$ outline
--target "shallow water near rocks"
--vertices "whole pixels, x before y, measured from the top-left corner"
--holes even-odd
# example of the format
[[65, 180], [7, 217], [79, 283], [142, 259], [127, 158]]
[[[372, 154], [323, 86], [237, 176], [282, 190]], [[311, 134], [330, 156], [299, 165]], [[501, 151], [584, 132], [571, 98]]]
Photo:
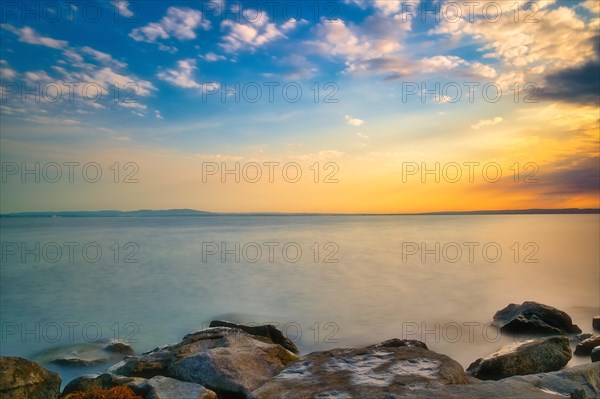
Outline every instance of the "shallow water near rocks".
[[[430, 349], [448, 355], [466, 367], [475, 359], [492, 353], [505, 344], [528, 338], [503, 335], [489, 325], [495, 312], [512, 302], [537, 301], [565, 310], [585, 332], [592, 332], [592, 317], [600, 313], [599, 272], [600, 215], [459, 215], [455, 216], [212, 216], [208, 217], [1, 219], [2, 261], [0, 271], [1, 354], [30, 358], [41, 351], [69, 344], [91, 342], [100, 339], [129, 339], [138, 353], [179, 340], [187, 333], [206, 327], [213, 318], [249, 324], [275, 323], [298, 345], [302, 353], [333, 348], [367, 346], [393, 337], [424, 340]], [[51, 365], [47, 368], [60, 372], [64, 383], [85, 372], [103, 370], [106, 366], [72, 369]], [[587, 363], [590, 357], [576, 357], [568, 365]]]

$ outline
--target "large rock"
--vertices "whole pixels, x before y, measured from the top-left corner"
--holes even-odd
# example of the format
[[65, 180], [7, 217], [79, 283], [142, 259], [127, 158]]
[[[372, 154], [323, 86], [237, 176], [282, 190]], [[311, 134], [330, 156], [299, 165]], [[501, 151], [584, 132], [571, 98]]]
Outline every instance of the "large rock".
[[593, 336], [586, 339], [577, 344], [574, 353], [576, 355], [586, 355], [584, 356], [590, 355], [592, 351], [595, 347], [600, 346], [600, 336]]
[[253, 393], [252, 398], [268, 399], [281, 398], [385, 398], [400, 397], [417, 388], [434, 387], [447, 384], [465, 384], [467, 380], [462, 366], [451, 358], [420, 347], [401, 345], [399, 340], [387, 341], [387, 346], [378, 345], [360, 349], [335, 349], [323, 352], [315, 352], [288, 366], [275, 377]]
[[139, 395], [146, 399], [218, 399], [215, 393], [198, 384], [180, 381], [167, 377], [157, 376], [150, 379], [146, 379], [134, 377], [125, 377], [107, 373], [98, 375], [87, 375], [79, 377], [69, 383], [65, 388], [63, 392], [63, 396], [76, 392], [87, 392], [98, 388], [107, 390], [112, 388], [121, 386], [130, 388], [137, 395]]
[[265, 337], [274, 343], [282, 346], [294, 354], [299, 354], [299, 350], [295, 344], [289, 339], [278, 329], [274, 325], [266, 324], [268, 325], [248, 326], [219, 320], [215, 320], [210, 323], [209, 327], [223, 327], [236, 328], [245, 332], [251, 335]]
[[261, 336], [254, 336], [238, 329], [226, 327], [217, 327], [200, 331], [187, 335], [178, 343], [161, 347], [134, 357], [129, 357], [111, 368], [112, 372], [123, 375], [149, 378], [160, 375], [203, 385], [219, 394], [244, 396], [256, 389], [281, 371], [289, 363], [298, 359], [297, 355]]
[[60, 393], [61, 380], [58, 374], [48, 371], [40, 365], [34, 362], [24, 359], [16, 357], [0, 357], [0, 399], [56, 399]]
[[542, 338], [529, 340], [519, 343], [513, 343], [502, 348], [498, 351], [484, 358], [481, 358], [472, 363], [467, 369], [468, 374], [480, 379], [487, 380], [497, 380], [513, 376], [548, 372], [559, 370], [566, 365], [572, 356], [568, 338], [563, 336], [553, 336]]
[[[401, 396], [396, 396], [397, 399], [504, 399], [512, 398], [525, 399], [555, 399], [560, 398], [583, 399], [600, 399], [600, 364], [588, 364], [559, 371], [546, 373], [512, 377], [496, 381], [491, 380], [475, 382], [465, 385], [444, 385], [433, 388], [412, 390]], [[383, 399], [379, 396], [374, 397], [378, 399]]]
[[523, 333], [530, 334], [540, 333], [557, 335], [581, 333], [581, 329], [572, 323], [571, 317], [566, 313], [553, 307], [533, 302], [527, 301], [520, 305], [512, 304], [494, 314], [494, 322], [502, 331], [514, 333]]

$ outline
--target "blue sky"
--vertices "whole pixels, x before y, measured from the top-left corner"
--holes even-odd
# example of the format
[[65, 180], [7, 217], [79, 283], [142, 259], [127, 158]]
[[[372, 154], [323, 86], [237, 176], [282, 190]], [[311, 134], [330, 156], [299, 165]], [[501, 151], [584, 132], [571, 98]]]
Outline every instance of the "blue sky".
[[[594, 129], [597, 96], [590, 94], [598, 85], [598, 3], [594, 1], [481, 2], [476, 6], [451, 1], [367, 1], [359, 0], [307, 2], [281, 1], [253, 2], [213, 1], [103, 1], [87, 2], [3, 2], [1, 12], [2, 160], [45, 159], [49, 147], [55, 158], [66, 159], [74, 152], [103, 157], [118, 149], [148, 160], [155, 151], [169, 151], [165, 158], [254, 159], [258, 157], [344, 160], [352, 171], [367, 159], [436, 159], [458, 143], [457, 158], [504, 158], [514, 153], [513, 142], [532, 142], [546, 114], [558, 115], [548, 107], [559, 108], [566, 121], [551, 126], [539, 161], [548, 164], [548, 174], [567, 157], [555, 149], [560, 144], [583, 151], [583, 160], [597, 155], [595, 136], [575, 140], [568, 132]], [[456, 102], [451, 101], [452, 89], [448, 97], [427, 96], [421, 102], [420, 90], [406, 94], [422, 84], [430, 90], [450, 83], [465, 90]], [[491, 83], [504, 91], [498, 102], [485, 101], [481, 87]], [[41, 101], [29, 94], [23, 100], [23, 87], [33, 88], [40, 84]], [[379, 175], [389, 175], [398, 167], [381, 161]], [[15, 209], [26, 191], [17, 191], [6, 209]], [[464, 83], [479, 84], [470, 102]], [[530, 93], [523, 85], [534, 84], [533, 102], [522, 101]], [[60, 88], [63, 96], [55, 102], [50, 101]], [[154, 205], [140, 200], [137, 208]], [[87, 98], [82, 97], [82, 87], [87, 87]], [[371, 209], [369, 204], [351, 209]], [[113, 205], [94, 202], [94, 207]], [[569, 161], [578, 168], [578, 159]], [[569, 202], [563, 197], [556, 204]], [[569, 89], [582, 82], [578, 90]], [[74, 98], [67, 97], [73, 87]], [[520, 148], [525, 155], [533, 152]]]

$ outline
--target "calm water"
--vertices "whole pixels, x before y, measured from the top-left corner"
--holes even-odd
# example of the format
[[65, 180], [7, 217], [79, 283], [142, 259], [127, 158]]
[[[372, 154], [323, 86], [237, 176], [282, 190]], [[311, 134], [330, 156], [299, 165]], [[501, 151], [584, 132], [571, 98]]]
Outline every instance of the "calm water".
[[[394, 337], [423, 339], [431, 349], [451, 356], [465, 365], [515, 339], [488, 327], [494, 313], [509, 303], [534, 300], [564, 309], [584, 331], [591, 331], [591, 317], [600, 313], [599, 272], [600, 215], [521, 215], [515, 216], [291, 216], [175, 218], [117, 218], [1, 219], [2, 260], [0, 272], [1, 354], [33, 357], [42, 350], [67, 344], [118, 337], [131, 339], [138, 353], [171, 342], [217, 318], [248, 323], [277, 322], [305, 353], [322, 349], [370, 344]], [[83, 372], [51, 368], [60, 371], [66, 381]], [[575, 358], [570, 364], [588, 362], [587, 358]]]

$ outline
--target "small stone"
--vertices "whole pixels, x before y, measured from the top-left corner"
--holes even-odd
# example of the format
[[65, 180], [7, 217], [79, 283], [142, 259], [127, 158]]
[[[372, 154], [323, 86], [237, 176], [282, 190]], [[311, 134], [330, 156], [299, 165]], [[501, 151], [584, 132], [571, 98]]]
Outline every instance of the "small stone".
[[591, 354], [592, 351], [595, 347], [600, 346], [600, 336], [593, 336], [577, 344], [576, 348], [574, 352], [575, 355], [582, 355], [586, 356]]
[[600, 360], [600, 346], [598, 346], [594, 348], [591, 353], [591, 361], [594, 362], [599, 362]]
[[593, 329], [598, 330], [600, 330], [600, 316], [595, 316], [592, 321]]

